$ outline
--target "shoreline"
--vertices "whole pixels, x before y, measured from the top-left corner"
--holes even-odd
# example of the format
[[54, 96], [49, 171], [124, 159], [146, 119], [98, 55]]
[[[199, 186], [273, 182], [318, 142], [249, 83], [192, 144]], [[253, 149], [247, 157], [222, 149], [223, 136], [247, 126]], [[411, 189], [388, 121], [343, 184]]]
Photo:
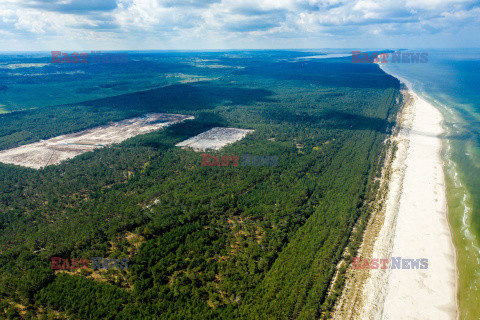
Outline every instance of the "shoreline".
[[[393, 319], [400, 314], [409, 318], [452, 319], [459, 319], [458, 296], [458, 278], [456, 262], [456, 254], [451, 227], [448, 221], [448, 212], [444, 166], [442, 156], [442, 142], [439, 136], [445, 131], [443, 127], [443, 117], [438, 109], [415, 93], [410, 83], [402, 79], [398, 79], [407, 86], [409, 95], [413, 97], [413, 116], [411, 129], [408, 130], [409, 147], [405, 162], [406, 168], [398, 211], [392, 250], [392, 256], [405, 256], [409, 258], [429, 258], [429, 266], [427, 270], [413, 273], [393, 272], [389, 275], [381, 318]], [[387, 207], [397, 204], [386, 202]]]
[[444, 132], [442, 115], [438, 109], [415, 93], [410, 83], [404, 79], [389, 73], [382, 68], [383, 71], [395, 77], [406, 86], [408, 90], [403, 90], [405, 103], [397, 118], [398, 132], [390, 138], [396, 147], [395, 152], [386, 169], [385, 193], [379, 200], [381, 209], [371, 217], [360, 249], [357, 256], [363, 258], [389, 259], [393, 257], [401, 257], [405, 259], [428, 259], [428, 269], [398, 270], [384, 269], [354, 270], [350, 267], [345, 287], [341, 297], [337, 303], [334, 319], [458, 319], [460, 315], [458, 299], [458, 284], [457, 255], [451, 227], [449, 223], [444, 164], [442, 157], [442, 142], [439, 136]]

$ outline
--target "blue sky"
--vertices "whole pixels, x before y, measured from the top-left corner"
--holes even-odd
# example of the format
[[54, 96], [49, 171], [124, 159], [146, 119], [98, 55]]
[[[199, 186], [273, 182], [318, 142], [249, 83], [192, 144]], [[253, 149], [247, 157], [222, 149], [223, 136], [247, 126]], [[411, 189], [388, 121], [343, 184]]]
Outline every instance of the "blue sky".
[[443, 48], [451, 47], [470, 48], [480, 48], [480, 1], [463, 0], [356, 0], [182, 0], [0, 0], [0, 51], [42, 50], [106, 50], [231, 49], [256, 48], [260, 49], [301, 48]]

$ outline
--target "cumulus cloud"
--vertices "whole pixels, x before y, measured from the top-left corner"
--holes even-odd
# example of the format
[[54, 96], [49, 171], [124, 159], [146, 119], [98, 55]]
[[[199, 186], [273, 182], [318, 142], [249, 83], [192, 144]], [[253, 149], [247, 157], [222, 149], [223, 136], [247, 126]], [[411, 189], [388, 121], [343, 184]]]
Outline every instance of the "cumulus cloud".
[[[35, 39], [36, 43], [49, 42], [60, 43], [67, 39], [76, 39], [77, 43], [87, 43], [91, 46], [97, 38], [106, 43], [130, 46], [145, 43], [155, 45], [160, 49], [189, 43], [194, 47], [233, 47], [232, 43], [261, 47], [276, 42], [294, 47], [295, 39], [302, 46], [317, 40], [323, 43], [337, 36], [340, 45], [341, 39], [363, 43], [367, 46], [373, 46], [386, 36], [401, 35], [415, 37], [434, 34], [447, 37], [454, 30], [466, 33], [470, 30], [480, 30], [479, 3], [474, 0], [260, 0], [3, 0], [0, 6], [0, 32], [5, 39], [15, 39], [18, 44], [24, 39]], [[474, 45], [479, 46], [480, 39]], [[290, 39], [288, 44], [284, 39]]]

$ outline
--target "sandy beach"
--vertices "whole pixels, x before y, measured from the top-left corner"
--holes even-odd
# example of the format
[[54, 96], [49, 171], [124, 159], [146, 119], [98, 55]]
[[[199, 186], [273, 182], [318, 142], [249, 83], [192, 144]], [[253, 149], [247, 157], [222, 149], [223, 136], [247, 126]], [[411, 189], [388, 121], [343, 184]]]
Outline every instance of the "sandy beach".
[[413, 117], [412, 127], [409, 131], [409, 147], [405, 165], [405, 175], [399, 204], [387, 202], [387, 206], [394, 206], [399, 205], [393, 243], [392, 257], [418, 258], [428, 258], [428, 269], [422, 270], [390, 270], [382, 319], [457, 319], [455, 251], [448, 223], [445, 188], [445, 181], [441, 156], [441, 141], [438, 136], [444, 131], [441, 126], [442, 118], [441, 113], [429, 103], [418, 96], [410, 90], [414, 100], [412, 107]]
[[442, 142], [439, 136], [443, 131], [441, 113], [432, 105], [413, 92], [409, 83], [403, 81], [409, 89], [405, 94], [409, 101], [404, 108], [399, 118], [400, 131], [392, 139], [398, 147], [391, 163], [382, 210], [373, 216], [365, 234], [364, 242], [357, 256], [364, 258], [390, 259], [395, 256], [404, 259], [428, 259], [428, 269], [387, 269], [349, 270], [345, 289], [337, 306], [334, 319], [458, 319], [456, 256], [447, 215], [445, 180], [441, 155]]

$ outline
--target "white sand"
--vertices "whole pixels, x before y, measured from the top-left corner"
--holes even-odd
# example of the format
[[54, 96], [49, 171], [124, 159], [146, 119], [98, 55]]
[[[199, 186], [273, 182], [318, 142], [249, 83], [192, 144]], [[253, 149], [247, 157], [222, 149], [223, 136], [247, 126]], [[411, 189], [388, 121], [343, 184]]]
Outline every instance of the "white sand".
[[373, 257], [380, 258], [401, 257], [407, 259], [428, 258], [428, 268], [423, 270], [419, 269], [401, 270], [396, 269], [372, 270], [363, 291], [364, 304], [355, 317], [359, 319], [458, 319], [458, 309], [456, 296], [457, 288], [457, 276], [455, 251], [447, 218], [445, 183], [441, 153], [442, 142], [438, 136], [443, 132], [441, 124], [443, 119], [439, 111], [429, 103], [418, 96], [409, 88], [410, 93], [414, 99], [414, 104], [404, 109], [402, 129], [397, 138], [399, 147], [393, 165], [393, 172], [385, 205], [385, 220], [374, 247]]
[[183, 141], [175, 145], [184, 148], [191, 148], [195, 151], [204, 151], [210, 149], [214, 150], [218, 150], [223, 147], [229, 144], [242, 139], [249, 133], [255, 131], [253, 130], [242, 129], [234, 128], [215, 127], [198, 135]]

